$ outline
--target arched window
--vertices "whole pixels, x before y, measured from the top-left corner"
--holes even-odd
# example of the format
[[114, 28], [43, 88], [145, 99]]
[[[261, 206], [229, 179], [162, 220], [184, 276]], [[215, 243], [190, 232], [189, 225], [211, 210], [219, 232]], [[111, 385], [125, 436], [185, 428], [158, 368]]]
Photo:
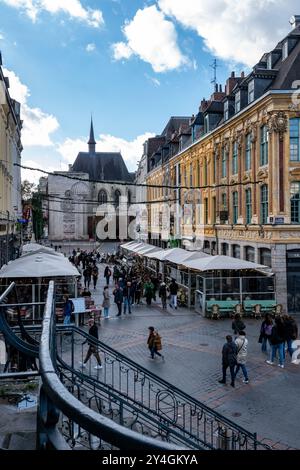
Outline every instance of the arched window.
[[107, 202], [107, 192], [105, 190], [101, 189], [98, 194], [98, 200], [99, 204], [106, 204]]
[[121, 193], [118, 189], [116, 190], [115, 191], [114, 197], [115, 205], [118, 206], [119, 206], [121, 194]]

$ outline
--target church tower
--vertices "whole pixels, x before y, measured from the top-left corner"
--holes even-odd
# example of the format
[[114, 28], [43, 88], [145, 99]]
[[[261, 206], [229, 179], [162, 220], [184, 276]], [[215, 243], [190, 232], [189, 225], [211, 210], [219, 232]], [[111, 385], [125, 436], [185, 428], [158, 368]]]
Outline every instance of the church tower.
[[88, 143], [89, 148], [89, 152], [90, 154], [94, 154], [96, 151], [96, 142], [94, 136], [93, 119], [91, 118], [90, 135]]

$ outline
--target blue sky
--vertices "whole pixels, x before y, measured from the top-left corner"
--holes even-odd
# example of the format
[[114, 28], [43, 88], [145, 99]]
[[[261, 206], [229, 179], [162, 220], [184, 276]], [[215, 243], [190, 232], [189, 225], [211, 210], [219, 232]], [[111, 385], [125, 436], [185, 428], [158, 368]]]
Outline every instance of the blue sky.
[[[231, 70], [246, 70], [257, 61], [262, 53], [272, 48], [290, 29], [288, 22], [290, 15], [298, 13], [296, 0], [247, 0], [243, 2], [232, 0], [148, 0], [0, 0], [0, 45], [5, 71], [11, 81], [11, 95], [23, 103], [24, 139], [23, 162], [52, 170], [64, 168], [75, 160], [78, 151], [85, 150], [91, 112], [93, 113], [96, 140], [100, 142], [97, 150], [121, 150], [130, 170], [135, 170], [142, 151], [141, 144], [149, 135], [160, 133], [171, 115], [189, 115], [197, 112], [201, 99], [211, 93], [212, 70], [209, 66], [216, 56], [219, 62], [218, 81], [223, 84]], [[32, 176], [24, 172], [25, 177]]]

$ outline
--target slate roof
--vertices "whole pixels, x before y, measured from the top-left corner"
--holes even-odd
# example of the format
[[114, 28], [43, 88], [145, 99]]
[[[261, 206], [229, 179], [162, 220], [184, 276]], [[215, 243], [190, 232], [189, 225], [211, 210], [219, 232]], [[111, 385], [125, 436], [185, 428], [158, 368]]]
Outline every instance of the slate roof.
[[84, 152], [80, 152], [77, 157], [72, 167], [72, 171], [77, 172], [83, 172], [88, 173], [91, 180], [100, 180], [123, 181], [131, 182], [134, 178], [132, 173], [129, 173], [122, 156], [121, 153], [107, 152], [98, 152], [94, 153]]

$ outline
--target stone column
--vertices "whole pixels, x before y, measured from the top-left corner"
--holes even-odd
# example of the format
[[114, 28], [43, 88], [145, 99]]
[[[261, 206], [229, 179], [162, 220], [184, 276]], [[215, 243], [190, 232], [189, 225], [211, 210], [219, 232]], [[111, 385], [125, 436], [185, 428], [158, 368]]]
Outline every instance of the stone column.
[[272, 247], [271, 255], [272, 263], [272, 270], [276, 277], [276, 295], [277, 303], [282, 304], [284, 311], [287, 311], [287, 275], [286, 252], [286, 245], [282, 244], [277, 244]]

